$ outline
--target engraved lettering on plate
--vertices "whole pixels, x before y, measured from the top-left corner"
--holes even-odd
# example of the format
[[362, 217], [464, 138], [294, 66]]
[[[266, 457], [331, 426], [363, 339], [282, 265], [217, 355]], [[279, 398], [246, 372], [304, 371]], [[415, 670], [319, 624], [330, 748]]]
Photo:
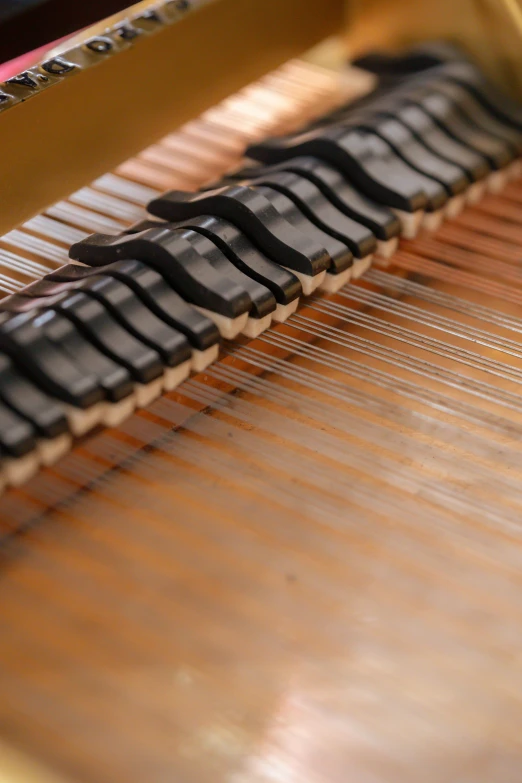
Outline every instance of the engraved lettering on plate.
[[61, 76], [71, 72], [77, 68], [76, 65], [59, 57], [43, 62], [39, 67], [46, 72], [54, 76]]
[[38, 89], [38, 83], [34, 77], [29, 72], [25, 71], [17, 75], [6, 80], [6, 83], [12, 85], [26, 87], [34, 90]]
[[92, 55], [105, 55], [117, 52], [140, 35], [156, 31], [158, 27], [176, 19], [180, 15], [199, 3], [189, 0], [164, 0], [161, 4], [138, 15], [129, 22], [124, 21], [115, 26], [105, 35], [97, 36], [78, 45], [58, 56], [35, 65], [33, 69], [18, 74], [1, 83], [4, 89], [0, 88], [0, 111], [20, 102], [59, 81], [64, 76], [76, 70], [96, 64], [96, 59]]
[[126, 41], [130, 41], [142, 34], [142, 30], [139, 29], [127, 23], [123, 23], [115, 28], [115, 33], [121, 40]]
[[113, 42], [110, 38], [106, 37], [98, 37], [91, 39], [84, 44], [85, 48], [92, 52], [100, 54], [107, 54], [112, 52], [114, 46]]

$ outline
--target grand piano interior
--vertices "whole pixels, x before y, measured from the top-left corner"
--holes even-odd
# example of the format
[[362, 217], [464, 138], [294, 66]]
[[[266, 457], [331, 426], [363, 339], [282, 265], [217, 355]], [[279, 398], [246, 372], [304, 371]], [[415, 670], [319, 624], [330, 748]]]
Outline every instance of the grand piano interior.
[[331, 0], [181, 0], [73, 3], [0, 2], [0, 138], [2, 153], [0, 248], [0, 779], [1, 783], [415, 783], [519, 783], [522, 769], [522, 619], [519, 606], [522, 554], [522, 165], [521, 8], [519, 1]]

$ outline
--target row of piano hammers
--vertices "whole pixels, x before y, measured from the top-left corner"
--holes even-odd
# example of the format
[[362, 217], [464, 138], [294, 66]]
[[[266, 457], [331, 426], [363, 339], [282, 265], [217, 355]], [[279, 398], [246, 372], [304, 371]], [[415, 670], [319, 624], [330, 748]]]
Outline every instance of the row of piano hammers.
[[302, 299], [319, 290], [334, 292], [363, 273], [373, 261], [387, 265], [401, 236], [412, 237], [422, 228], [434, 231], [443, 219], [455, 217], [466, 203], [476, 203], [486, 191], [494, 192], [521, 173], [522, 107], [494, 88], [472, 63], [451, 47], [439, 44], [418, 49], [400, 57], [368, 55], [356, 64], [378, 77], [374, 91], [353, 103], [341, 107], [293, 135], [269, 139], [248, 148], [243, 167], [197, 193], [170, 191], [149, 203], [150, 217], [117, 236], [95, 234], [70, 247], [72, 262], [0, 302], [0, 486], [20, 485], [42, 465], [53, 464], [70, 446], [73, 439], [100, 425], [115, 425], [217, 358], [221, 339], [258, 336], [273, 323], [288, 320]]

